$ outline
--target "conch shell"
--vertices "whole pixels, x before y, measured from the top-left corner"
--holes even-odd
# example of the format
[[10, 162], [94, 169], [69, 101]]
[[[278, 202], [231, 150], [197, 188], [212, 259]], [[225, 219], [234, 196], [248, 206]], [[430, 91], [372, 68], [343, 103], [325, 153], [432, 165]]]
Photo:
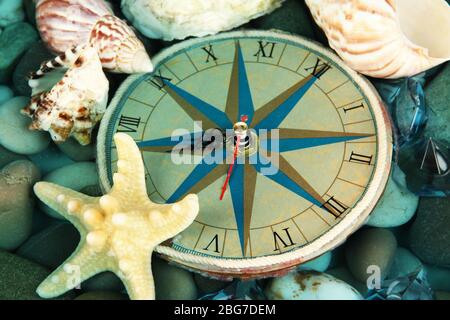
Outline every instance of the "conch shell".
[[183, 39], [189, 36], [196, 36], [198, 37], [216, 33], [237, 27], [253, 19], [270, 12], [279, 7], [284, 0], [180, 0], [122, 0], [121, 4], [123, 12], [136, 28], [149, 38], [161, 38], [165, 40]]
[[324, 30], [330, 45], [351, 68], [365, 75], [378, 78], [397, 78], [415, 75], [440, 64], [450, 59], [450, 8], [445, 0], [305, 0], [317, 24]]
[[[44, 62], [39, 70], [31, 75], [29, 83], [33, 90], [31, 103], [23, 109], [22, 113], [33, 118], [29, 129], [48, 131], [55, 142], [63, 142], [71, 135], [81, 144], [86, 146], [91, 140], [91, 133], [95, 125], [102, 117], [105, 111], [108, 97], [109, 83], [102, 69], [101, 63], [96, 50], [93, 46], [85, 46], [72, 49], [50, 61]], [[54, 79], [58, 82], [53, 85]]]
[[104, 0], [38, 0], [36, 6], [36, 22], [42, 38], [49, 48], [56, 54], [60, 54], [76, 46], [89, 44], [97, 49], [103, 67], [109, 71], [120, 73], [144, 73], [153, 71], [153, 66], [143, 44], [137, 37], [133, 30], [123, 21], [113, 15], [112, 11]]

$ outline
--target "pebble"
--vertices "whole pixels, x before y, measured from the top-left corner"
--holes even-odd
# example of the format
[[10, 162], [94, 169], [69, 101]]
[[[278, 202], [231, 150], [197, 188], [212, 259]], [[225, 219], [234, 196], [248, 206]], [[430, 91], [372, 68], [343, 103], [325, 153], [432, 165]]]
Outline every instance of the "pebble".
[[298, 272], [290, 273], [282, 277], [272, 279], [264, 291], [269, 300], [361, 300], [362, 297], [357, 290], [344, 282], [330, 275], [323, 273], [319, 273], [311, 271]]
[[430, 286], [433, 290], [438, 291], [450, 291], [450, 270], [449, 268], [445, 268], [427, 265], [425, 265], [425, 270], [427, 275], [427, 279]]
[[13, 92], [10, 88], [6, 86], [0, 85], [0, 106], [4, 103], [11, 99], [13, 96]]
[[48, 147], [40, 153], [28, 156], [29, 159], [39, 167], [43, 175], [46, 175], [51, 172], [62, 167], [74, 164], [74, 161], [61, 152], [58, 148], [54, 143], [50, 143]]
[[20, 154], [29, 155], [38, 153], [44, 150], [50, 144], [50, 136], [47, 132], [39, 131], [33, 131], [28, 129], [31, 119], [26, 116], [21, 114], [20, 110], [28, 104], [30, 98], [22, 97], [16, 97], [0, 106], [0, 145], [13, 152]]
[[330, 264], [332, 259], [332, 253], [333, 252], [329, 251], [316, 258], [298, 266], [297, 270], [311, 270], [319, 272], [323, 272], [326, 271]]
[[95, 159], [96, 151], [96, 147], [95, 142], [85, 146], [80, 145], [77, 141], [71, 138], [62, 143], [57, 144], [57, 147], [65, 154], [70, 158], [75, 161], [87, 161]]
[[31, 45], [21, 59], [14, 71], [13, 76], [13, 83], [16, 90], [20, 95], [29, 96], [31, 95], [31, 89], [28, 84], [28, 77], [30, 73], [38, 70], [41, 64], [45, 61], [52, 59], [55, 56], [49, 52], [42, 41], [37, 41]]
[[40, 179], [40, 174], [38, 169], [32, 162], [25, 160], [17, 160], [4, 167], [0, 172], [0, 249], [5, 250], [13, 250], [20, 246], [30, 235], [32, 230], [33, 196], [32, 185]]
[[347, 267], [343, 266], [327, 270], [327, 274], [331, 275], [338, 279], [343, 281], [356, 289], [362, 296], [366, 296], [367, 292], [368, 294], [368, 289], [367, 284], [356, 280]]
[[205, 277], [199, 274], [194, 274], [194, 279], [197, 286], [200, 290], [203, 293], [208, 294], [206, 293], [211, 293], [219, 291], [231, 283], [229, 282], [223, 281], [215, 279], [213, 279], [209, 277]]
[[367, 278], [373, 274], [369, 267], [376, 266], [379, 268], [381, 279], [384, 279], [387, 275], [393, 262], [397, 246], [397, 242], [395, 236], [389, 230], [378, 228], [370, 228], [366, 229], [361, 229], [350, 237], [345, 246], [345, 252], [347, 264], [351, 272], [356, 279], [365, 283], [366, 283]]
[[34, 25], [36, 25], [35, 14], [35, 6], [36, 8], [35, 0], [23, 0], [24, 4], [25, 11], [27, 18], [27, 20], [33, 24]]
[[428, 264], [445, 267], [450, 267], [450, 197], [442, 198], [422, 198], [420, 201], [417, 216], [410, 230], [409, 238], [411, 250], [423, 261]]
[[393, 263], [388, 276], [389, 279], [394, 279], [398, 277], [402, 277], [422, 269], [423, 266], [420, 260], [415, 256], [408, 250], [404, 248], [399, 247], [396, 251]]
[[24, 21], [25, 15], [22, 6], [22, 0], [0, 0], [0, 27], [5, 27], [16, 22]]
[[0, 36], [0, 85], [8, 82], [16, 64], [25, 51], [38, 39], [38, 33], [30, 24], [23, 22], [19, 22], [10, 25], [4, 29]]
[[32, 300], [40, 299], [40, 298], [35, 291], [39, 284], [51, 273], [43, 267], [13, 254], [0, 250], [0, 300]]
[[196, 299], [198, 294], [192, 273], [178, 267], [173, 266], [158, 258], [153, 258], [152, 267], [155, 282], [156, 300], [192, 300]]
[[93, 291], [91, 292], [87, 292], [82, 294], [75, 298], [75, 300], [128, 300], [127, 296], [117, 292], [103, 291]]
[[81, 285], [81, 289], [88, 291], [108, 291], [121, 292], [125, 290], [124, 286], [122, 282], [114, 273], [110, 272], [105, 272], [98, 274], [89, 279], [85, 280]]
[[23, 160], [27, 158], [25, 156], [16, 154], [4, 148], [0, 145], [0, 169], [4, 167], [6, 165], [14, 161], [19, 160]]
[[365, 223], [369, 226], [385, 228], [397, 227], [406, 223], [415, 215], [420, 198], [408, 190], [406, 186], [406, 176], [398, 167], [394, 167], [392, 176], [389, 179], [384, 193], [380, 200], [371, 214], [367, 223]]
[[[96, 164], [92, 162], [78, 162], [60, 168], [53, 171], [46, 175], [43, 179], [45, 181], [57, 184], [61, 186], [69, 188], [73, 190], [78, 191], [89, 186], [99, 185], [97, 169]], [[40, 201], [40, 208], [52, 217], [61, 219], [65, 219], [61, 215]]]
[[450, 292], [438, 291], [436, 291], [435, 294], [436, 300], [446, 300], [446, 301], [450, 300]]
[[302, 1], [294, 0], [286, 0], [282, 5], [282, 6], [270, 14], [264, 16], [252, 21], [252, 25], [254, 25], [259, 29], [266, 30], [275, 29], [291, 33], [313, 39], [315, 38], [312, 21], [307, 7]]
[[448, 62], [443, 70], [431, 81], [425, 89], [426, 101], [428, 108], [428, 121], [425, 130], [425, 135], [436, 139], [441, 139], [447, 142], [450, 142], [450, 110], [449, 106], [450, 96], [450, 91], [447, 89], [450, 88], [450, 65]]
[[23, 244], [19, 248], [16, 253], [20, 256], [34, 262], [46, 267], [52, 270], [55, 269], [65, 261], [75, 250], [79, 242], [80, 237], [78, 232], [70, 223], [62, 222], [58, 222], [31, 237]]

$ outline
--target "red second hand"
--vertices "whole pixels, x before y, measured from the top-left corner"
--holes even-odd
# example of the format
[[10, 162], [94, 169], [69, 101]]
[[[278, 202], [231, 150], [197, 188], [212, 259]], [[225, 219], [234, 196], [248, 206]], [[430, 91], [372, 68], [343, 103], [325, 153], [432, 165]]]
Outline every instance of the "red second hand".
[[238, 150], [240, 141], [240, 137], [238, 136], [236, 136], [236, 143], [233, 156], [233, 160], [231, 164], [230, 165], [225, 182], [223, 186], [222, 187], [222, 191], [220, 196], [220, 200], [222, 200], [225, 192], [227, 188], [230, 177], [235, 163], [237, 158]]

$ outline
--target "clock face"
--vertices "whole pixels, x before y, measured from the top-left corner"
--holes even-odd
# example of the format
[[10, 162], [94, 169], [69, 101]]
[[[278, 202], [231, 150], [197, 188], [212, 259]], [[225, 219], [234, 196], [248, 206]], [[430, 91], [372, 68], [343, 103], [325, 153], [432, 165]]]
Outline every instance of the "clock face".
[[365, 82], [325, 49], [302, 39], [270, 32], [238, 32], [184, 42], [159, 55], [154, 73], [131, 77], [121, 89], [104, 119], [100, 130], [99, 161], [103, 187], [109, 188], [116, 168], [117, 156], [112, 136], [117, 132], [125, 132], [133, 137], [141, 150], [146, 170], [146, 180], [149, 197], [155, 202], [168, 203], [177, 201], [190, 193], [198, 193], [201, 211], [193, 224], [170, 242], [160, 247], [159, 251], [181, 263], [211, 270], [257, 268], [275, 269], [279, 266], [310, 259], [335, 246], [359, 226], [370, 212], [383, 190], [389, 169], [391, 147], [389, 127], [378, 98]]

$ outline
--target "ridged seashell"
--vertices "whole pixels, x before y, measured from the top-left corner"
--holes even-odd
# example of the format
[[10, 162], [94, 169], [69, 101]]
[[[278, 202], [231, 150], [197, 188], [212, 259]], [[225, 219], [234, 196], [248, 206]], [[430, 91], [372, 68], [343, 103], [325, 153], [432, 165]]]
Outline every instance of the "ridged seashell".
[[189, 36], [196, 36], [198, 37], [216, 33], [237, 27], [253, 19], [270, 12], [279, 7], [284, 0], [179, 0], [122, 0], [121, 4], [123, 12], [136, 28], [149, 38], [161, 38], [165, 40], [183, 39]]
[[103, 67], [109, 71], [121, 73], [144, 73], [153, 71], [153, 67], [149, 57], [142, 43], [131, 28], [125, 22], [114, 16], [111, 10], [104, 0], [38, 0], [36, 7], [36, 22], [42, 38], [49, 48], [58, 55], [76, 46], [92, 44], [98, 51]]
[[[80, 144], [85, 145], [89, 144], [91, 140], [91, 133], [95, 125], [102, 117], [105, 111], [108, 97], [109, 83], [102, 69], [101, 63], [95, 48], [91, 46], [70, 49], [64, 54], [50, 61], [43, 63], [40, 69], [32, 75], [29, 84], [33, 90], [33, 95], [30, 104], [21, 111], [33, 119], [29, 129], [48, 131], [55, 142], [65, 141], [69, 136], [73, 136]], [[60, 77], [63, 70], [68, 67], [67, 71]], [[52, 81], [57, 81], [56, 85], [52, 85]]]
[[398, 78], [417, 74], [444, 62], [450, 60], [450, 8], [445, 0], [305, 0], [313, 16], [318, 25], [322, 28], [327, 36], [330, 45], [350, 67], [363, 74], [379, 78]]

